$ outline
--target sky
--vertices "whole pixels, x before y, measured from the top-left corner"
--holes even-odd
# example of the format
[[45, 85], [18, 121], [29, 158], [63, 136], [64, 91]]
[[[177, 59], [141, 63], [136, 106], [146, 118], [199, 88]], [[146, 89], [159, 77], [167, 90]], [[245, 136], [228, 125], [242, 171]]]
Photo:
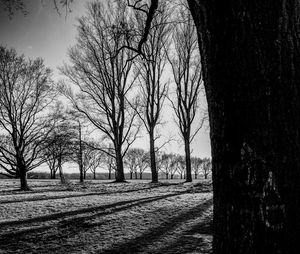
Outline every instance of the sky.
[[[17, 13], [10, 19], [4, 11], [0, 8], [0, 44], [8, 48], [15, 48], [19, 54], [23, 54], [29, 58], [43, 57], [46, 66], [52, 69], [54, 73], [54, 77], [57, 81], [61, 78], [57, 67], [62, 66], [63, 63], [68, 61], [67, 53], [67, 49], [76, 43], [77, 29], [76, 31], [77, 18], [85, 14], [86, 10], [85, 6], [88, 1], [84, 0], [75, 0], [71, 7], [72, 11], [66, 15], [65, 10], [61, 10], [61, 16], [56, 11], [52, 0], [25, 0], [27, 15], [25, 16], [21, 13]], [[203, 157], [210, 157], [210, 150], [209, 131], [208, 127], [203, 127], [196, 136], [191, 145], [192, 156]], [[165, 123], [161, 128], [164, 136], [173, 136], [176, 140], [180, 140], [178, 134], [178, 127], [174, 124], [172, 111], [167, 104], [164, 108], [164, 114], [163, 119]], [[165, 151], [184, 154], [183, 142], [173, 141], [164, 147]], [[145, 137], [137, 141], [134, 146], [143, 148], [148, 151], [148, 139]], [[195, 124], [199, 123], [201, 119], [195, 119]], [[205, 98], [200, 99], [205, 103]], [[170, 76], [170, 73], [165, 74]]]

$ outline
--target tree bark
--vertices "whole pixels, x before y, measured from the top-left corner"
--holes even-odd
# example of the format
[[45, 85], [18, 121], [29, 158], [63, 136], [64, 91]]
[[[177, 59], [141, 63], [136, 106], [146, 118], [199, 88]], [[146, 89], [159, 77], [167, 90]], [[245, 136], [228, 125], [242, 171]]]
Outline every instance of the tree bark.
[[154, 132], [151, 128], [149, 133], [150, 145], [150, 163], [152, 178], [152, 183], [157, 183], [158, 181], [158, 175], [156, 166], [156, 162], [155, 145], [154, 136]]
[[24, 163], [20, 163], [18, 166], [19, 172], [20, 182], [21, 186], [20, 190], [22, 191], [26, 191], [30, 190], [30, 189], [27, 182], [27, 174], [25, 165], [22, 164]]
[[144, 179], [142, 177], [142, 174], [144, 173], [140, 172], [140, 180]]
[[188, 137], [184, 137], [185, 143], [185, 153], [186, 169], [186, 182], [192, 182], [192, 178], [191, 165], [190, 148], [190, 143], [189, 138], [190, 140], [189, 135]]
[[138, 179], [138, 174], [139, 173], [135, 172], [135, 179]]
[[62, 167], [61, 158], [58, 158], [58, 166], [61, 182], [61, 184], [66, 184], [66, 180], [64, 175]]
[[124, 172], [123, 161], [121, 150], [120, 146], [119, 148], [118, 146], [116, 149], [116, 166], [115, 177], [116, 182], [124, 182], [125, 180]]
[[82, 138], [82, 128], [81, 123], [78, 119], [78, 128], [79, 134], [78, 132], [79, 144], [79, 162], [78, 160], [80, 175], [80, 183], [83, 183], [85, 178], [83, 170], [83, 155]]
[[133, 176], [133, 172], [130, 172], [130, 180], [132, 180]]
[[197, 174], [196, 172], [194, 177], [195, 177], [196, 180], [197, 178]]
[[300, 71], [299, 26], [300, 13], [299, 0], [276, 1], [200, 1], [188, 0], [193, 17], [197, 27], [209, 113], [212, 156], [214, 207], [214, 231], [213, 250], [214, 254], [227, 253], [245, 254], [274, 253], [299, 253], [300, 217], [300, 161], [299, 157], [300, 151], [299, 137], [300, 129]]
[[96, 180], [96, 171], [94, 171], [93, 174], [93, 179]]
[[111, 166], [109, 166], [109, 170], [108, 179], [111, 180]]

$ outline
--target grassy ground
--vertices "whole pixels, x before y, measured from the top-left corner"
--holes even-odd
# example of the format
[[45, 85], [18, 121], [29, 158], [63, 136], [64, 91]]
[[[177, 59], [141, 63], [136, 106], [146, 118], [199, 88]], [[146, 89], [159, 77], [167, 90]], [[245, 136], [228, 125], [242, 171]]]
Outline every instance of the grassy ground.
[[157, 184], [151, 184], [146, 181], [132, 181], [128, 183], [116, 184], [106, 181], [89, 181], [83, 185], [73, 182], [67, 186], [60, 185], [58, 181], [48, 180], [32, 180], [28, 183], [34, 190], [26, 193], [16, 191], [20, 182], [12, 180], [0, 180], [0, 253], [155, 253], [211, 253], [211, 242], [212, 202], [211, 183], [207, 181], [198, 181], [193, 184], [183, 184], [176, 180]]

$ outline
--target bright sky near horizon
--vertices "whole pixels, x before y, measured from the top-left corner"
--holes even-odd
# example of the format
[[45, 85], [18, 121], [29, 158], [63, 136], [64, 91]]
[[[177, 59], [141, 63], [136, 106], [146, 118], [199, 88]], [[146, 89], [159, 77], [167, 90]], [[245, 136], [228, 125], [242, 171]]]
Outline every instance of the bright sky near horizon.
[[[41, 57], [45, 60], [45, 64], [54, 70], [54, 77], [57, 81], [59, 77], [59, 72], [56, 68], [68, 60], [67, 50], [70, 46], [75, 45], [77, 33], [76, 28], [77, 22], [76, 18], [85, 14], [85, 6], [88, 1], [84, 0], [76, 1], [72, 4], [72, 12], [65, 17], [65, 13], [63, 9], [60, 17], [54, 7], [53, 0], [26, 0], [25, 2], [28, 13], [27, 16], [17, 12], [10, 20], [7, 14], [0, 10], [0, 45], [10, 48], [15, 48], [19, 54], [23, 54], [27, 57], [32, 58]], [[201, 129], [195, 138], [191, 146], [193, 156], [202, 157], [211, 157], [210, 149], [209, 132], [208, 127]], [[171, 109], [166, 109], [163, 119], [168, 123], [160, 128], [167, 134], [171, 133], [176, 134], [178, 129], [172, 120], [172, 113]], [[177, 153], [184, 154], [184, 148], [182, 143], [174, 141], [164, 148], [167, 151]], [[141, 147], [148, 151], [148, 137], [140, 139], [136, 142], [135, 146]], [[200, 122], [200, 119], [195, 119], [196, 124]]]

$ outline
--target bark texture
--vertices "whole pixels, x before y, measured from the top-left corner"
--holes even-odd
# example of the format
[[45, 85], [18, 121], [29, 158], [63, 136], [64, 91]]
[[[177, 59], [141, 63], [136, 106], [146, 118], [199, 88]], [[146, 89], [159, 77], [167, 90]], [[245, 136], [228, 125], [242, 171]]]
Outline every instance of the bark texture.
[[214, 200], [214, 238], [213, 249], [214, 253], [241, 253], [245, 254], [272, 253], [299, 253], [300, 217], [300, 158], [299, 129], [300, 117], [300, 84], [299, 25], [300, 15], [299, 0], [271, 1], [252, 1], [230, 0], [226, 1], [208, 0], [188, 0], [197, 28], [203, 67], [204, 78], [209, 110], [212, 152]]

